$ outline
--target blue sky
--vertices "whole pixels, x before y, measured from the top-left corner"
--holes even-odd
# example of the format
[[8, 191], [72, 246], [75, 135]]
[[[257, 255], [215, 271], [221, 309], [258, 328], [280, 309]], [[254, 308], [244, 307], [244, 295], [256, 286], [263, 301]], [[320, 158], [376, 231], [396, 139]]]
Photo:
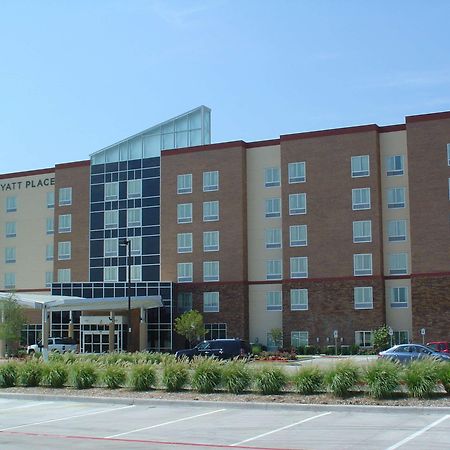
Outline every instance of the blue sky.
[[450, 110], [450, 0], [421, 1], [281, 0], [172, 0], [76, 0], [1, 0], [0, 5], [0, 173], [51, 167], [58, 163], [88, 159], [89, 154], [148, 127], [203, 104], [212, 108], [212, 141], [219, 142], [241, 139], [248, 141], [276, 138], [281, 134], [371, 123], [383, 125], [403, 122], [406, 115]]

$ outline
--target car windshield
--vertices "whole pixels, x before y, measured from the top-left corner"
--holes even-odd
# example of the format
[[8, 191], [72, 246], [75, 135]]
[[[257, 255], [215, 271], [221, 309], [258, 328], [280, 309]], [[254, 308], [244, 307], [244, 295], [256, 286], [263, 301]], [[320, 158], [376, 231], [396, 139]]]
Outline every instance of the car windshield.
[[210, 344], [207, 342], [204, 342], [200, 343], [195, 347], [199, 350], [204, 350], [210, 347]]

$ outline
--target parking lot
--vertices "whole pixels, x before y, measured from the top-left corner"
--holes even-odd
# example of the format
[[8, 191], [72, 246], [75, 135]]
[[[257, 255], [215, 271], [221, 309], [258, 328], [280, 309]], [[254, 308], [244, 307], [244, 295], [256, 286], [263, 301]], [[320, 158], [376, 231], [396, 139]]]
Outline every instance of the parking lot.
[[98, 402], [83, 400], [70, 401], [21, 399], [0, 396], [0, 449], [58, 449], [65, 448], [100, 449], [141, 449], [145, 448], [178, 449], [201, 448], [290, 449], [450, 449], [450, 408], [428, 409], [357, 407], [263, 405], [170, 403], [154, 401], [132, 404], [116, 401]]

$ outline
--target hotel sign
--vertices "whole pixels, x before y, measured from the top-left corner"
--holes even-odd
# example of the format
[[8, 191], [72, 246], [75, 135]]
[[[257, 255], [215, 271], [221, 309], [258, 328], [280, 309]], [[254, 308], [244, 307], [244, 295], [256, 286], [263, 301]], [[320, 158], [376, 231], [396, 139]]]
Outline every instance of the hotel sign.
[[54, 186], [55, 182], [55, 177], [48, 177], [46, 178], [37, 179], [22, 181], [17, 181], [4, 183], [0, 183], [0, 188], [1, 192], [5, 192], [26, 189], [31, 189], [43, 187]]

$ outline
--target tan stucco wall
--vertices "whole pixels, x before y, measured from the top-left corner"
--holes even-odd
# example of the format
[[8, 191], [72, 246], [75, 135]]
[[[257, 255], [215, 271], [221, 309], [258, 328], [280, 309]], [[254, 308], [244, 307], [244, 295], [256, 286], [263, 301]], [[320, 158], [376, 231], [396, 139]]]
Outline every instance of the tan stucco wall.
[[[5, 272], [12, 272], [16, 274], [16, 290], [23, 289], [45, 289], [45, 272], [53, 272], [53, 261], [46, 261], [46, 244], [53, 244], [53, 235], [46, 235], [46, 222], [48, 217], [54, 217], [54, 208], [47, 208], [47, 192], [54, 190], [54, 170], [46, 169], [40, 173], [28, 176], [24, 173], [17, 175], [12, 174], [10, 178], [0, 177], [0, 224], [1, 228], [0, 251], [0, 289], [4, 289]], [[16, 247], [16, 262], [5, 264], [5, 251], [5, 247]], [[17, 200], [17, 212], [6, 212], [6, 198], [14, 195]], [[6, 222], [12, 222], [16, 221], [16, 237], [6, 238]]]

